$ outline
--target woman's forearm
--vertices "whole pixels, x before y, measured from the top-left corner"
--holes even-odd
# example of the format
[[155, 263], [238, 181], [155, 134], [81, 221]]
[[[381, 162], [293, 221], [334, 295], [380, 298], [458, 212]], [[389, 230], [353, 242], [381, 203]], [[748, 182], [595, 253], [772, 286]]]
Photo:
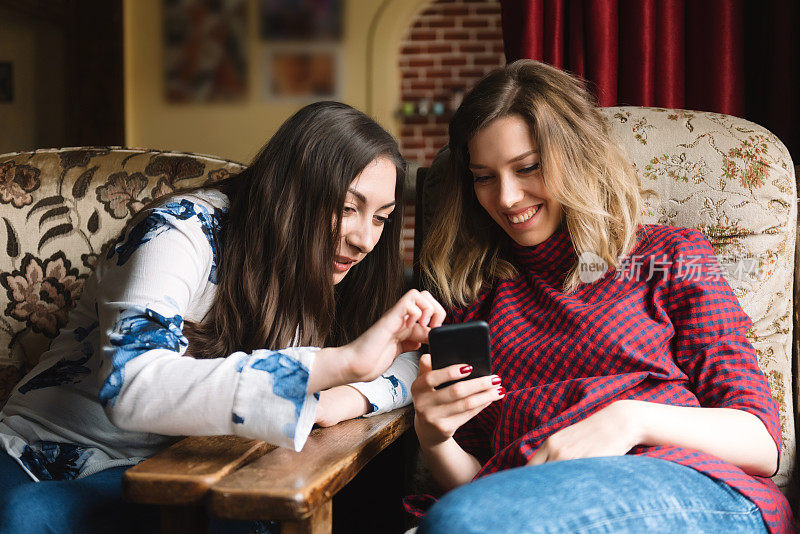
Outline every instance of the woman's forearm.
[[311, 368], [307, 386], [307, 393], [313, 393], [318, 392], [342, 385], [358, 381], [359, 377], [355, 376], [349, 365], [349, 356], [347, 347], [330, 347], [318, 350], [315, 354], [314, 362]]
[[753, 414], [738, 409], [682, 407], [632, 400], [621, 401], [628, 404], [637, 421], [640, 434], [638, 442], [643, 445], [660, 446], [675, 446], [691, 448], [711, 454], [739, 467], [748, 474], [767, 477], [773, 475], [777, 469], [779, 452], [773, 440], [762, 421]]
[[471, 481], [480, 469], [481, 465], [475, 457], [463, 450], [454, 439], [450, 438], [444, 442], [431, 446], [420, 445], [434, 479], [444, 491], [448, 491]]
[[317, 408], [315, 423], [320, 426], [327, 427], [337, 424], [342, 421], [359, 417], [366, 414], [370, 408], [370, 404], [367, 398], [355, 388], [346, 385], [334, 387], [320, 392], [319, 402]]

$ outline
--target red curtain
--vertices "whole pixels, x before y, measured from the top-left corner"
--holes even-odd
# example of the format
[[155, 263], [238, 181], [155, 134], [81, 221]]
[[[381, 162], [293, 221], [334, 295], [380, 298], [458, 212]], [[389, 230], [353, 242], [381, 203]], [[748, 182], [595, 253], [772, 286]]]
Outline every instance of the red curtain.
[[796, 162], [800, 163], [800, 41], [796, 27], [800, 21], [800, 4], [794, 0], [630, 0], [501, 0], [506, 57], [509, 62], [521, 58], [537, 59], [582, 76], [590, 82], [601, 106], [639, 105], [714, 111], [743, 117], [767, 127], [787, 144]]

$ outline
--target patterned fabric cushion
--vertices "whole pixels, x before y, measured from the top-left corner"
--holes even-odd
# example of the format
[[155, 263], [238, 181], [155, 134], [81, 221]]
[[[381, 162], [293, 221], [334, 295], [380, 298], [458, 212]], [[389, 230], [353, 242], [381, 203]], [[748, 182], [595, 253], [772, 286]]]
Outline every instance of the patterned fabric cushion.
[[[798, 481], [794, 477], [796, 456], [794, 392], [800, 394], [792, 375], [793, 290], [798, 291], [793, 282], [797, 226], [797, 190], [791, 157], [783, 143], [767, 130], [746, 120], [716, 113], [637, 107], [603, 108], [615, 135], [630, 156], [641, 178], [644, 203], [644, 222], [699, 229], [709, 239], [721, 262], [724, 274], [754, 324], [747, 335], [758, 352], [760, 363], [780, 408], [783, 444], [779, 471], [773, 479], [784, 492], [797, 491]], [[443, 150], [433, 163], [421, 191], [422, 198], [436, 198], [435, 189], [444, 168], [447, 152]], [[434, 203], [422, 201], [423, 223], [430, 222]]]
[[704, 233], [711, 243], [723, 267], [724, 273], [745, 311], [754, 322], [747, 336], [758, 352], [760, 364], [769, 381], [772, 392], [780, 407], [783, 441], [780, 470], [774, 478], [779, 487], [786, 489], [795, 463], [796, 449], [792, 395], [793, 268], [797, 225], [796, 184], [791, 157], [783, 143], [767, 130], [746, 120], [714, 113], [631, 107], [605, 109], [613, 129], [629, 153], [642, 179], [645, 222], [695, 228]]
[[208, 156], [147, 150], [91, 147], [44, 150], [0, 155], [0, 311], [0, 406], [4, 403], [17, 381], [35, 365], [65, 322], [67, 314], [77, 300], [103, 246], [118, 235], [128, 218], [150, 200], [180, 189], [218, 181], [244, 168], [241, 164]]

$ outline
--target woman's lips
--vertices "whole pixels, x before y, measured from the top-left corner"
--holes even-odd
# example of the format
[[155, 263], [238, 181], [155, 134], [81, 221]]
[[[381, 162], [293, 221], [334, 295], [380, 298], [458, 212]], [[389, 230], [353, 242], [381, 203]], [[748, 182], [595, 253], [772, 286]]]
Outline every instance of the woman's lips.
[[534, 222], [538, 213], [542, 206], [542, 204], [532, 206], [520, 212], [518, 212], [512, 215], [506, 213], [505, 216], [510, 226], [515, 229], [522, 229], [530, 227]]
[[350, 269], [356, 260], [345, 257], [339, 256], [334, 257], [334, 267], [335, 271], [340, 272], [345, 272]]

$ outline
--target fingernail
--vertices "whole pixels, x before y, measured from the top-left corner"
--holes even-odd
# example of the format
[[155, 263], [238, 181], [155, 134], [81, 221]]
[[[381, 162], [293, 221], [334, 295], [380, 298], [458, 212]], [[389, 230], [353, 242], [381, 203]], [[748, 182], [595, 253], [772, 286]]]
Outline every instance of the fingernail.
[[499, 385], [501, 382], [501, 378], [498, 376], [497, 376], [493, 378], [491, 382], [492, 385]]
[[469, 365], [462, 366], [459, 370], [461, 374], [469, 374], [473, 369], [473, 367]]
[[498, 387], [498, 394], [501, 398], [502, 397], [506, 395], [506, 390], [504, 387], [500, 387], [499, 389]]

